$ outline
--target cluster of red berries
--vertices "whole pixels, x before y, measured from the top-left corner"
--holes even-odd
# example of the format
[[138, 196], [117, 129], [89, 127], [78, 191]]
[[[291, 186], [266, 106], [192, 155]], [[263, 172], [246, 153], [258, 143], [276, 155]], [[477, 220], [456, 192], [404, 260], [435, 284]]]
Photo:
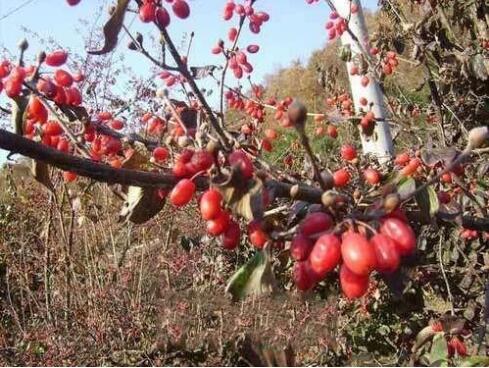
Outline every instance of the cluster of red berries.
[[167, 126], [167, 124], [165, 120], [153, 114], [148, 112], [143, 115], [141, 119], [141, 122], [145, 125], [145, 129], [149, 134], [157, 136], [161, 136], [165, 130]]
[[327, 213], [319, 212], [311, 213], [302, 221], [290, 247], [290, 255], [297, 262], [294, 266], [293, 275], [296, 286], [301, 290], [309, 290], [340, 265], [339, 278], [343, 293], [349, 298], [359, 298], [367, 292], [369, 285], [369, 276], [374, 271], [382, 273], [391, 273], [397, 270], [400, 264], [401, 257], [411, 255], [416, 247], [416, 236], [401, 212], [397, 210], [387, 217], [383, 218], [379, 229], [371, 238], [367, 237], [365, 229], [358, 232], [349, 229], [340, 236], [331, 231], [333, 220]]
[[[170, 23], [171, 19], [170, 15], [166, 9], [161, 4], [160, 0], [143, 0], [143, 2], [139, 9], [139, 17], [141, 21], [145, 23], [156, 22], [160, 26], [164, 28], [168, 27]], [[188, 4], [185, 0], [167, 0], [165, 1], [172, 4], [172, 8], [173, 12], [178, 18], [185, 19], [189, 17], [190, 13], [190, 8]]]
[[332, 107], [336, 108], [340, 111], [343, 116], [348, 117], [353, 116], [353, 101], [348, 93], [343, 93], [336, 96], [326, 98], [325, 102], [326, 106], [330, 108]]
[[339, 37], [346, 31], [347, 27], [347, 23], [345, 19], [339, 16], [339, 15], [336, 11], [332, 11], [326, 24], [325, 27], [328, 31], [328, 36], [329, 40], [333, 40], [337, 37]]
[[397, 66], [398, 66], [399, 62], [397, 58], [397, 54], [393, 51], [388, 51], [382, 62], [382, 69], [384, 74], [387, 75], [391, 75], [394, 71]]
[[262, 25], [270, 19], [270, 17], [268, 13], [260, 11], [256, 12], [252, 6], [249, 0], [244, 3], [246, 4], [237, 4], [232, 0], [228, 0], [224, 7], [223, 16], [224, 20], [228, 21], [228, 20], [232, 19], [233, 15], [237, 15], [239, 17], [248, 17], [249, 21], [249, 27], [250, 31], [256, 34], [260, 32]]
[[184, 80], [183, 76], [169, 72], [170, 71], [163, 70], [159, 75], [160, 78], [165, 81], [165, 85], [169, 88], [173, 86], [178, 82], [183, 82]]

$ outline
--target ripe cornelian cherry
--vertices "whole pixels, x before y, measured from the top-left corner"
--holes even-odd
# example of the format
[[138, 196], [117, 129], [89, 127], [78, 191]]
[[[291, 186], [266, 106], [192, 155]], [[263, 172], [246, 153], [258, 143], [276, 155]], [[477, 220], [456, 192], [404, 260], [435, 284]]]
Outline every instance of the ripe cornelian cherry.
[[391, 273], [397, 270], [399, 266], [400, 262], [400, 256], [395, 243], [391, 238], [383, 234], [375, 234], [370, 240], [371, 244], [372, 244], [376, 254], [377, 262], [376, 270], [382, 273]]
[[63, 130], [60, 124], [56, 121], [51, 120], [44, 124], [42, 128], [44, 134], [52, 136], [55, 136], [60, 134], [63, 133]]
[[302, 291], [306, 291], [312, 288], [317, 283], [311, 271], [309, 261], [302, 261], [300, 262], [296, 262], [293, 268], [293, 279], [295, 284], [298, 289]]
[[199, 150], [201, 151], [196, 151], [193, 155], [190, 161], [190, 163], [194, 166], [195, 170], [195, 172], [204, 171], [205, 171], [211, 168], [214, 163], [214, 159], [213, 155], [209, 152], [204, 150]]
[[64, 171], [66, 172], [63, 172], [63, 177], [64, 181], [68, 183], [71, 182], [75, 181], [77, 178], [77, 174], [73, 172], [68, 171]]
[[409, 163], [410, 159], [410, 157], [408, 153], [401, 153], [397, 155], [394, 161], [396, 165], [404, 166]]
[[224, 233], [228, 228], [230, 224], [231, 220], [230, 214], [226, 211], [221, 211], [221, 212], [218, 217], [212, 220], [208, 221], [206, 227], [209, 234], [214, 236], [218, 236]]
[[163, 7], [158, 7], [156, 11], [156, 16], [155, 14], [156, 20], [156, 22], [160, 27], [165, 28], [169, 26], [170, 22], [170, 16], [167, 10]]
[[318, 233], [326, 231], [330, 229], [333, 223], [331, 216], [323, 212], [314, 212], [307, 215], [301, 223], [299, 227], [299, 232], [306, 236], [310, 236]]
[[340, 282], [341, 288], [346, 297], [350, 299], [360, 298], [362, 296], [368, 291], [369, 281], [368, 276], [364, 276], [358, 275], [349, 270], [347, 266], [343, 264], [340, 269]]
[[68, 5], [73, 6], [74, 6], [80, 3], [81, 0], [67, 0]]
[[139, 12], [139, 17], [142, 22], [147, 23], [152, 22], [155, 20], [156, 12], [156, 5], [151, 2], [146, 2], [140, 7]]
[[332, 138], [334, 139], [337, 138], [338, 134], [337, 129], [334, 125], [328, 125], [327, 128], [327, 135]]
[[194, 194], [196, 187], [192, 181], [188, 179], [181, 179], [177, 184], [172, 190], [170, 194], [170, 201], [174, 206], [179, 207], [183, 206], [190, 202]]
[[338, 237], [333, 234], [324, 234], [316, 242], [309, 256], [309, 260], [311, 268], [318, 277], [322, 279], [329, 272], [335, 269], [335, 268], [339, 263], [341, 259], [341, 243]]
[[214, 189], [208, 189], [202, 196], [200, 200], [200, 209], [201, 215], [204, 220], [212, 220], [218, 217], [222, 210], [221, 204], [222, 200], [222, 195], [218, 190]]
[[57, 69], [54, 75], [54, 79], [56, 83], [60, 86], [66, 87], [70, 87], [72, 85], [73, 81], [71, 74], [64, 70], [60, 69]]
[[58, 50], [47, 54], [45, 59], [45, 63], [50, 66], [54, 67], [58, 67], [64, 64], [66, 61], [68, 57], [68, 53], [66, 51], [62, 50]]
[[156, 147], [153, 151], [152, 155], [157, 162], [163, 162], [168, 158], [169, 154], [168, 149], [164, 147]]
[[307, 259], [313, 247], [313, 241], [303, 234], [299, 233], [293, 239], [291, 243], [290, 250], [290, 254], [291, 258], [297, 261], [303, 261]]
[[254, 171], [253, 164], [251, 160], [244, 151], [240, 150], [231, 153], [228, 158], [229, 163], [231, 166], [235, 166], [239, 168], [242, 175], [244, 179], [248, 179], [252, 177]]
[[172, 7], [173, 11], [178, 18], [184, 19], [188, 18], [190, 14], [190, 8], [186, 1], [182, 0], [175, 0]]
[[405, 256], [409, 255], [413, 253], [416, 247], [416, 237], [411, 227], [406, 223], [396, 218], [388, 218], [383, 220], [380, 228], [380, 232], [385, 235], [391, 238], [395, 242], [398, 251], [401, 256]]
[[366, 182], [372, 185], [375, 185], [379, 183], [380, 181], [380, 175], [378, 171], [374, 169], [370, 168], [364, 170], [363, 175], [365, 179]]
[[4, 85], [5, 92], [8, 97], [13, 98], [19, 96], [21, 92], [22, 88], [22, 83], [20, 80], [13, 78], [8, 78]]
[[350, 270], [355, 273], [362, 276], [367, 276], [375, 269], [377, 262], [374, 248], [364, 235], [352, 232], [348, 232], [343, 235], [341, 246], [341, 253], [343, 261]]
[[265, 245], [268, 240], [268, 236], [265, 232], [262, 227], [262, 223], [258, 220], [254, 220], [249, 223], [248, 228], [248, 234], [251, 244], [255, 246], [256, 248], [261, 249]]
[[341, 157], [345, 160], [350, 161], [357, 157], [357, 153], [355, 147], [349, 144], [346, 144], [342, 146], [340, 151], [341, 155]]
[[348, 171], [348, 170], [343, 168], [336, 171], [333, 174], [334, 185], [337, 187], [341, 187], [346, 186], [349, 182], [351, 177], [349, 172]]
[[224, 248], [228, 250], [232, 250], [236, 248], [239, 244], [240, 236], [240, 228], [238, 223], [233, 220], [231, 220], [227, 229], [222, 235], [222, 244]]
[[111, 128], [115, 130], [119, 130], [123, 129], [124, 125], [123, 121], [116, 119], [115, 119], [110, 122], [110, 124]]
[[34, 96], [31, 96], [28, 107], [28, 115], [33, 118], [34, 118], [39, 121], [39, 117], [44, 117], [47, 113], [47, 109], [39, 98]]

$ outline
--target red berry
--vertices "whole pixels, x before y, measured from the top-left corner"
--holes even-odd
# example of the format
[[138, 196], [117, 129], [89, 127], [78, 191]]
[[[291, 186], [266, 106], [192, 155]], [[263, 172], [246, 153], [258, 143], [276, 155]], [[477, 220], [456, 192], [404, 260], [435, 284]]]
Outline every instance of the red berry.
[[68, 53], [66, 51], [62, 50], [58, 50], [47, 54], [45, 60], [46, 64], [53, 67], [58, 67], [64, 64], [66, 61], [68, 57]]
[[295, 284], [298, 289], [302, 291], [306, 291], [312, 288], [316, 283], [316, 281], [310, 270], [310, 266], [307, 261], [303, 261], [295, 263], [293, 270], [293, 279]]
[[8, 78], [6, 82], [4, 84], [4, 88], [5, 92], [8, 97], [13, 98], [19, 96], [21, 92], [22, 88], [22, 83], [20, 80], [13, 78]]
[[379, 183], [380, 181], [380, 175], [378, 171], [374, 169], [370, 168], [369, 168], [365, 170], [364, 169], [363, 175], [365, 179], [366, 182], [372, 185], [375, 185]]
[[378, 272], [385, 273], [391, 273], [397, 270], [399, 266], [400, 262], [400, 256], [395, 243], [391, 238], [385, 235], [381, 234], [376, 234], [369, 240], [374, 247], [377, 260], [377, 264], [376, 268]]
[[160, 27], [165, 28], [169, 26], [171, 19], [170, 21], [170, 16], [167, 10], [163, 7], [158, 7], [156, 11], [156, 16], [155, 14], [156, 20], [156, 22]]
[[349, 182], [351, 177], [347, 169], [340, 169], [336, 171], [333, 174], [334, 185], [337, 187], [341, 187], [346, 186]]
[[341, 244], [339, 238], [333, 234], [324, 234], [316, 242], [309, 256], [309, 260], [311, 268], [318, 277], [318, 278], [322, 278], [329, 272], [333, 270], [339, 263], [341, 259]]
[[341, 157], [345, 160], [350, 161], [357, 157], [357, 153], [355, 147], [349, 144], [346, 144], [342, 146], [340, 151], [341, 155]]
[[220, 215], [214, 219], [207, 222], [207, 231], [210, 235], [217, 236], [218, 236], [224, 233], [228, 228], [230, 226], [231, 218], [229, 213], [225, 211], [221, 211]]
[[142, 22], [147, 23], [152, 22], [155, 20], [156, 12], [156, 5], [151, 2], [146, 2], [140, 7], [139, 12], [139, 17]]
[[173, 11], [178, 18], [185, 19], [190, 15], [190, 9], [186, 1], [182, 0], [175, 0], [172, 7]]
[[330, 229], [333, 223], [331, 216], [323, 212], [314, 212], [307, 215], [301, 223], [299, 227], [299, 232], [306, 236], [310, 236], [318, 233], [326, 231]]
[[220, 214], [222, 210], [221, 205], [222, 199], [223, 199], [221, 194], [218, 190], [214, 189], [208, 189], [202, 196], [200, 200], [200, 210], [203, 220], [211, 220], [217, 218]]
[[377, 262], [374, 248], [364, 235], [352, 232], [348, 232], [343, 235], [341, 250], [342, 257], [345, 264], [351, 271], [359, 275], [367, 276], [375, 269]]
[[124, 124], [121, 120], [115, 119], [110, 122], [110, 124], [111, 128], [115, 130], [119, 130], [123, 129], [124, 125]]
[[68, 5], [73, 6], [74, 6], [80, 3], [81, 0], [66, 0], [68, 4]]
[[64, 171], [66, 172], [63, 172], [63, 177], [64, 181], [68, 183], [71, 182], [75, 181], [77, 177], [77, 174], [73, 172], [68, 171]]
[[197, 172], [201, 171], [205, 171], [211, 168], [214, 163], [214, 158], [213, 156], [210, 152], [203, 150], [199, 151], [196, 151], [193, 155], [190, 162], [195, 167], [196, 171]]
[[238, 223], [237, 223], [233, 220], [231, 220], [227, 229], [222, 235], [222, 243], [224, 248], [230, 250], [234, 249], [239, 245], [240, 235], [240, 228]]
[[297, 261], [303, 261], [307, 259], [313, 247], [313, 241], [303, 234], [299, 233], [293, 239], [291, 243], [290, 250], [290, 254], [291, 258]]
[[385, 235], [391, 238], [395, 243], [397, 247], [398, 252], [403, 256], [412, 254], [416, 247], [416, 237], [413, 230], [409, 225], [402, 221], [396, 218], [388, 218], [383, 220], [380, 228], [380, 232]]
[[57, 121], [53, 121], [51, 120], [44, 124], [42, 128], [43, 129], [43, 133], [47, 135], [54, 136], [58, 135], [64, 132], [61, 126]]
[[254, 220], [248, 224], [248, 234], [250, 241], [256, 248], [261, 249], [265, 245], [268, 240], [268, 236], [264, 231], [262, 228], [262, 223], [258, 220]]
[[56, 71], [54, 75], [54, 79], [56, 83], [60, 86], [66, 87], [70, 87], [72, 85], [73, 81], [71, 74], [61, 69], [56, 70]]
[[253, 163], [244, 151], [239, 150], [231, 153], [228, 158], [229, 164], [232, 166], [238, 167], [244, 179], [248, 179], [252, 177], [254, 172]]
[[174, 206], [179, 207], [183, 206], [190, 202], [194, 194], [196, 187], [192, 181], [188, 179], [181, 179], [177, 184], [172, 190], [170, 194], [170, 201]]
[[354, 273], [343, 263], [340, 270], [340, 283], [342, 290], [346, 297], [351, 299], [358, 298], [364, 295], [368, 291], [369, 281], [368, 276], [361, 276]]
[[253, 54], [258, 52], [260, 48], [258, 45], [257, 45], [252, 44], [247, 46], [247, 51], [252, 54]]
[[168, 149], [164, 147], [156, 147], [153, 151], [152, 155], [157, 162], [163, 162], [168, 158], [169, 154]]

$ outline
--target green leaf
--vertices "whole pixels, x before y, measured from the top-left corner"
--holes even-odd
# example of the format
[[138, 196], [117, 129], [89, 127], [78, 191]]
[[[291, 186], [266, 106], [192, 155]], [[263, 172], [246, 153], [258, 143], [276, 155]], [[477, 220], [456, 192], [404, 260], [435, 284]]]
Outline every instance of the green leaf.
[[234, 300], [238, 300], [246, 297], [250, 295], [260, 295], [273, 292], [275, 288], [275, 278], [272, 271], [270, 261], [270, 256], [267, 250], [259, 251], [244, 265], [231, 277], [226, 288], [226, 292], [228, 292], [232, 295]]
[[424, 328], [417, 334], [415, 344], [412, 349], [413, 352], [416, 352], [418, 350], [435, 335], [436, 332], [433, 330], [432, 326], [427, 326]]
[[248, 220], [259, 219], [263, 217], [264, 208], [263, 203], [263, 182], [258, 178], [244, 182], [240, 178], [240, 172], [233, 170], [229, 178], [224, 182], [220, 184], [216, 184], [216, 188], [222, 193], [224, 202], [226, 203], [233, 213], [240, 215]]
[[446, 361], [448, 357], [448, 348], [444, 332], [438, 332], [433, 338], [433, 340], [430, 352], [427, 355], [430, 365], [446, 366]]
[[464, 367], [485, 367], [489, 366], [489, 357], [487, 356], [471, 356], [461, 360], [460, 365]]
[[147, 187], [143, 188], [134, 186], [129, 186], [127, 190], [127, 197], [119, 216], [119, 222], [131, 221], [136, 224], [140, 224], [149, 220], [159, 213], [165, 204], [165, 196], [160, 195], [161, 193], [159, 189]]
[[129, 0], [118, 0], [117, 4], [109, 19], [105, 25], [103, 29], [104, 37], [105, 37], [104, 46], [99, 50], [94, 50], [88, 51], [89, 54], [98, 55], [102, 55], [110, 52], [116, 47], [119, 33], [122, 28], [125, 15]]
[[428, 220], [438, 213], [439, 209], [439, 202], [438, 197], [435, 190], [434, 190], [433, 186], [428, 186], [423, 190], [419, 192], [416, 196], [416, 200], [420, 209], [422, 216], [427, 220]]
[[397, 190], [399, 195], [403, 198], [407, 198], [412, 193], [416, 190], [416, 183], [414, 179], [409, 177], [408, 177], [401, 179], [397, 186]]

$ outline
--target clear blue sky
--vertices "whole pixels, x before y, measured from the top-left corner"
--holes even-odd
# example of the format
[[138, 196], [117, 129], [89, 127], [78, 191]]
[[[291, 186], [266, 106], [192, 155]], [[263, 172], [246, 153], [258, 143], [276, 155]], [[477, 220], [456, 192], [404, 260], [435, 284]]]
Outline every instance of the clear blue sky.
[[[327, 38], [324, 25], [329, 13], [327, 5], [322, 2], [315, 5], [307, 5], [305, 0], [258, 0], [254, 8], [269, 12], [271, 20], [264, 25], [259, 36], [246, 31], [239, 44], [258, 43], [261, 47], [260, 53], [252, 56], [250, 60], [254, 66], [253, 81], [260, 82], [264, 76], [280, 67], [289, 65], [291, 61], [298, 59], [306, 62], [311, 52], [324, 46]], [[100, 18], [96, 18], [99, 8], [107, 9], [112, 0], [82, 0], [77, 7], [69, 7], [64, 0], [0, 0], [0, 46], [16, 52], [16, 43], [26, 35], [24, 27], [47, 39], [51, 37], [64, 47], [68, 47], [81, 53], [84, 49], [83, 36], [87, 36], [88, 29], [83, 28], [79, 19], [87, 20], [92, 24], [95, 20], [98, 27], [97, 32], [102, 27], [107, 17], [105, 10]], [[183, 21], [173, 17], [169, 30], [178, 45], [186, 33], [195, 32], [194, 42], [190, 56], [189, 64], [216, 64], [223, 60], [210, 54], [210, 50], [219, 38], [226, 38], [227, 30], [237, 21], [224, 22], [221, 17], [223, 6], [226, 0], [191, 0], [191, 17]], [[149, 64], [125, 48], [126, 38], [118, 50], [128, 55], [128, 63], [141, 75], [147, 75]], [[131, 31], [139, 31], [144, 34], [149, 34], [153, 28], [136, 20], [131, 22], [135, 14], [129, 14], [125, 23], [131, 23]], [[34, 40], [29, 39], [31, 46], [30, 51], [33, 56], [43, 46]], [[376, 9], [376, 0], [364, 0], [363, 4], [365, 8]], [[5, 152], [0, 150], [0, 163], [5, 158]]]

